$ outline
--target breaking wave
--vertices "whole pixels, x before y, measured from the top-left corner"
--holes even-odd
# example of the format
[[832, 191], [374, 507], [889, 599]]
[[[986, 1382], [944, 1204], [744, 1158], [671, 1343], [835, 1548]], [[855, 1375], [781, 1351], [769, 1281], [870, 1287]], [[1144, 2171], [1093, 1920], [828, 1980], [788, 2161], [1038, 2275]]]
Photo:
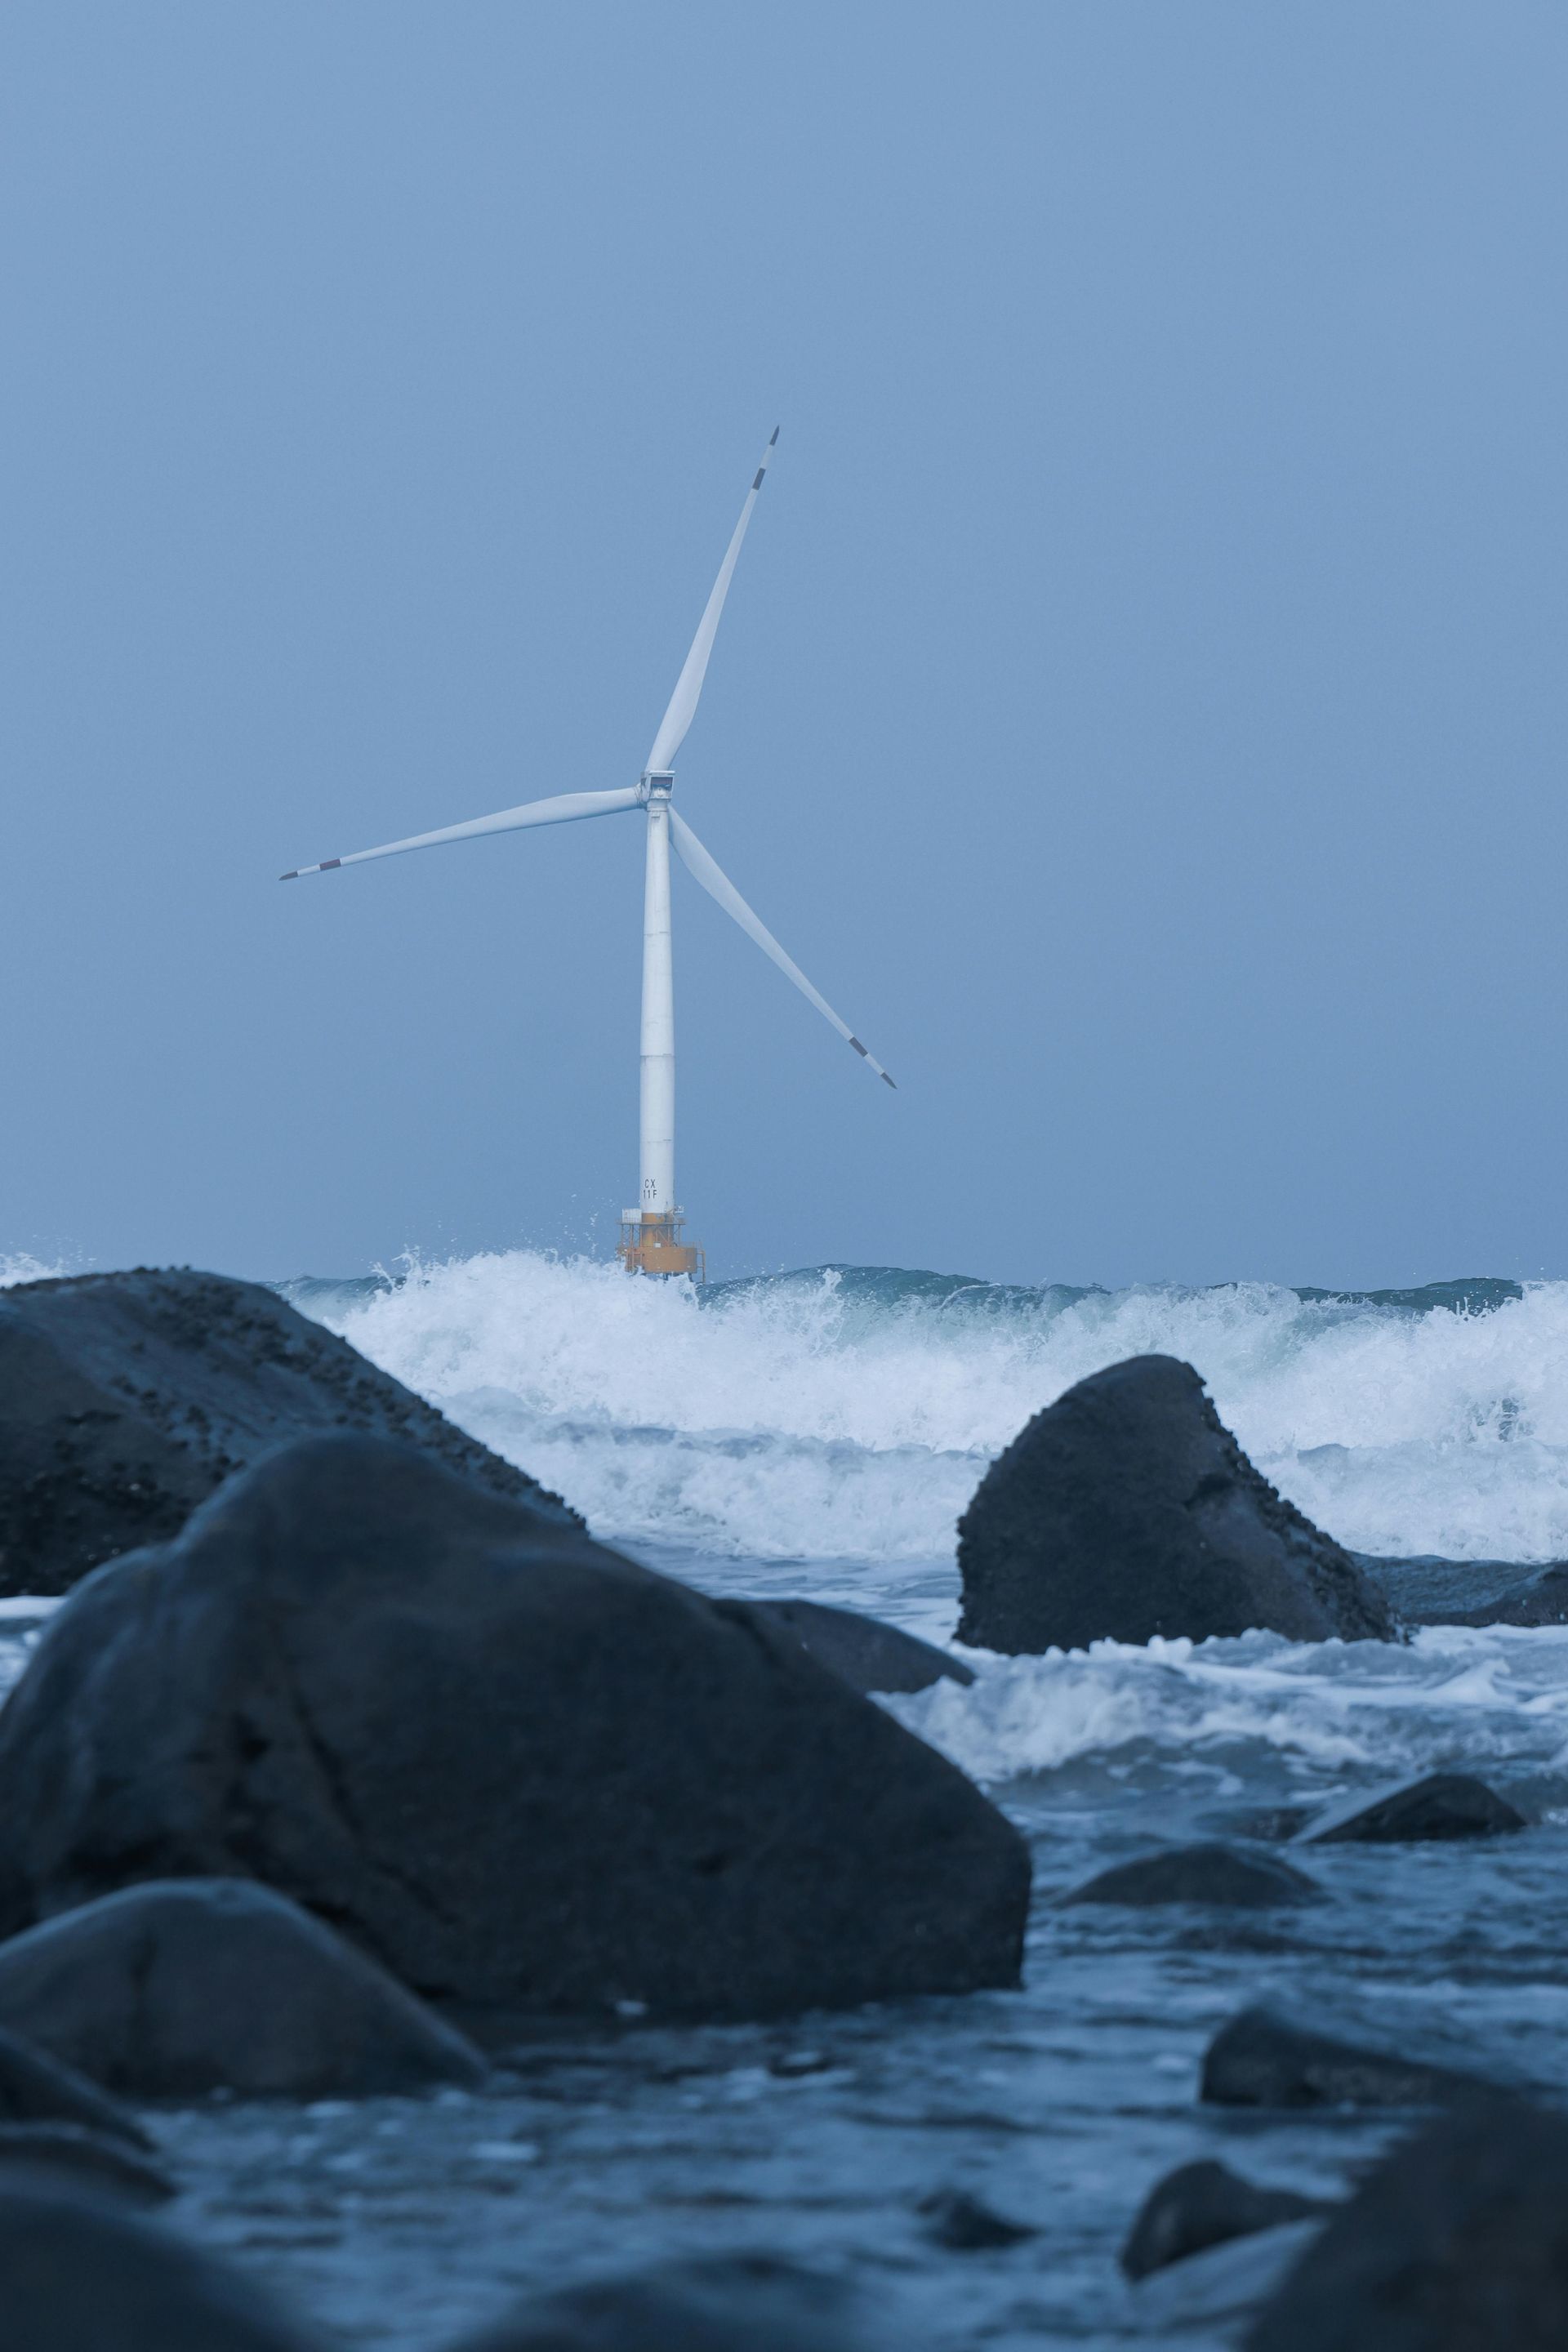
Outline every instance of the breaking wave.
[[477, 1435], [564, 1494], [605, 1538], [714, 1558], [896, 1565], [952, 1559], [954, 1523], [987, 1463], [1032, 1414], [1089, 1372], [1131, 1353], [1166, 1350], [1195, 1364], [1226, 1420], [1266, 1474], [1320, 1524], [1360, 1551], [1533, 1561], [1568, 1555], [1568, 1284], [1477, 1281], [1351, 1297], [1242, 1282], [1201, 1289], [1153, 1285], [1118, 1291], [1002, 1286], [892, 1269], [830, 1267], [710, 1287], [628, 1280], [613, 1265], [518, 1252], [407, 1264], [397, 1278], [293, 1282], [279, 1287]]

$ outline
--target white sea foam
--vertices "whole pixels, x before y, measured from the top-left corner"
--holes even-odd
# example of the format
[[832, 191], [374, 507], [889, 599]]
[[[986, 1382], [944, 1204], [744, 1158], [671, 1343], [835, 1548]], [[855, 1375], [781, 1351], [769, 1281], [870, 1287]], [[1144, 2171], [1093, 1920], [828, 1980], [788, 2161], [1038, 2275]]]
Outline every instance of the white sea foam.
[[945, 1680], [910, 1698], [887, 1702], [904, 1722], [977, 1779], [992, 1784], [1084, 1761], [1178, 1759], [1243, 1785], [1256, 1782], [1262, 1754], [1317, 1790], [1400, 1774], [1454, 1769], [1561, 1776], [1568, 1768], [1568, 1629], [1435, 1627], [1419, 1632], [1408, 1644], [1350, 1643], [1294, 1644], [1268, 1633], [1209, 1643], [1154, 1639], [1145, 1648], [1102, 1641], [1087, 1651], [1015, 1659], [972, 1654], [977, 1680], [967, 1688]]
[[520, 1252], [411, 1265], [395, 1287], [327, 1291], [308, 1302], [367, 1354], [576, 1503], [600, 1534], [741, 1557], [907, 1562], [951, 1555], [954, 1522], [988, 1461], [1034, 1412], [1086, 1373], [1131, 1353], [1164, 1349], [1196, 1364], [1225, 1419], [1265, 1472], [1311, 1516], [1355, 1549], [1528, 1561], [1568, 1555], [1568, 1283], [1539, 1284], [1483, 1313], [1302, 1299], [1293, 1291], [1255, 1284], [1082, 1294], [963, 1286], [863, 1269], [829, 1271], [726, 1288], [700, 1306], [686, 1286], [628, 1281], [612, 1265]]

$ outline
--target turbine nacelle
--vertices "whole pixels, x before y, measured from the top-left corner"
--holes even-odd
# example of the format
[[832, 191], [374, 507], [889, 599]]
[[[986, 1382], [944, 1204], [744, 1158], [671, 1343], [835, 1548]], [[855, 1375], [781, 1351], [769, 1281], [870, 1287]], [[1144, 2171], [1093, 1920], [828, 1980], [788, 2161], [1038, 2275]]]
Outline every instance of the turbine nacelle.
[[673, 772], [667, 771], [647, 771], [641, 776], [637, 789], [639, 799], [646, 803], [657, 801], [668, 802], [670, 798], [674, 783]]

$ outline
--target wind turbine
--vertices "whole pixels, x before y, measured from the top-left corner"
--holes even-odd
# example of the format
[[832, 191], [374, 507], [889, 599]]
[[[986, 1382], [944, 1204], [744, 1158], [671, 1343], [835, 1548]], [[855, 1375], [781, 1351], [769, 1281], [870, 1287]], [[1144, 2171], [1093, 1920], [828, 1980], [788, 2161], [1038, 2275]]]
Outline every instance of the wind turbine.
[[895, 1082], [771, 935], [672, 805], [673, 761], [695, 715], [724, 603], [778, 433], [776, 426], [755, 476], [637, 785], [612, 791], [563, 794], [300, 868], [279, 877], [285, 881], [374, 859], [489, 835], [644, 809], [647, 818], [640, 1072], [640, 1200], [637, 1208], [622, 1212], [619, 1255], [629, 1271], [704, 1276], [703, 1253], [680, 1242], [685, 1213], [677, 1204], [674, 1168], [675, 1100], [674, 1007], [669, 878], [670, 841], [693, 877], [759, 946], [889, 1087]]

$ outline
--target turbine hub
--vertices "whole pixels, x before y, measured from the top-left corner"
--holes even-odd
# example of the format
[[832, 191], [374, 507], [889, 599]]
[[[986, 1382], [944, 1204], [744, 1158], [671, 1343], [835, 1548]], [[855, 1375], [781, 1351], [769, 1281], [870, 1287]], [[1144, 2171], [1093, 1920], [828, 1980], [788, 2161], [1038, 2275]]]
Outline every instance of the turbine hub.
[[673, 772], [667, 771], [647, 771], [639, 781], [639, 793], [645, 803], [656, 800], [667, 802], [670, 799], [674, 781]]

